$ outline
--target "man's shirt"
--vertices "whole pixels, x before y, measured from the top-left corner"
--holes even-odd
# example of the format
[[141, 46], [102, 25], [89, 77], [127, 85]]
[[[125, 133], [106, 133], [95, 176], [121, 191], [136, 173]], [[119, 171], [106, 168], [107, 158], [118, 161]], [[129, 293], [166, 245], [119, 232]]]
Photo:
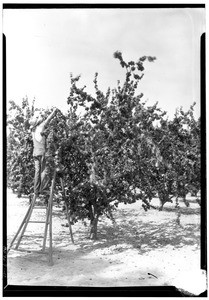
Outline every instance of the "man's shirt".
[[42, 134], [44, 129], [45, 123], [46, 122], [43, 122], [39, 125], [38, 125], [32, 133], [33, 143], [34, 148], [33, 149], [33, 156], [35, 156], [44, 155], [46, 151], [46, 139], [44, 135]]

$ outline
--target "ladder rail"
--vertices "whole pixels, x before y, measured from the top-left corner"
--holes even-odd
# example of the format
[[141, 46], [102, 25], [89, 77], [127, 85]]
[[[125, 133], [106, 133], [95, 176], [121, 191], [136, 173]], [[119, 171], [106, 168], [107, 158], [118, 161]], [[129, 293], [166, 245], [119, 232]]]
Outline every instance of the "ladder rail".
[[8, 254], [13, 245], [23, 226], [26, 220], [28, 215], [31, 208], [31, 206], [29, 206], [29, 207], [21, 224], [17, 232], [12, 240], [8, 249], [7, 248], [7, 252]]
[[49, 209], [47, 209], [46, 220], [44, 234], [43, 245], [42, 248], [44, 252], [45, 250], [46, 244], [47, 234], [49, 222]]
[[[48, 209], [46, 206], [46, 221], [30, 221], [31, 216], [34, 208], [36, 208], [35, 205], [37, 197], [37, 196], [34, 195], [33, 199], [22, 222], [18, 230], [13, 239], [7, 252], [8, 253], [12, 247], [16, 239], [18, 238], [16, 245], [14, 249], [17, 250], [24, 252], [24, 250], [25, 249], [18, 249], [22, 239], [25, 234], [24, 234], [26, 230], [29, 223], [45, 223], [45, 227], [43, 239], [43, 246], [40, 252], [38, 253], [48, 253], [49, 257], [49, 263], [52, 267], [53, 263], [52, 252], [52, 206], [54, 189], [56, 176], [56, 171], [55, 169], [52, 182], [50, 190], [50, 195], [48, 203]], [[46, 245], [47, 231], [49, 225], [50, 229], [50, 233], [49, 238], [50, 238], [49, 243], [49, 249], [47, 252], [45, 251]], [[30, 252], [34, 252], [36, 251], [30, 250]], [[27, 249], [25, 252], [28, 252]], [[18, 237], [19, 234], [19, 239]]]
[[48, 204], [49, 210], [48, 208], [49, 212], [49, 263], [51, 267], [53, 264], [52, 251], [53, 253], [52, 246], [52, 213], [53, 197], [54, 189], [56, 177], [56, 170], [55, 170], [52, 182], [51, 188], [49, 202], [49, 206]]
[[68, 205], [66, 199], [65, 191], [64, 189], [64, 185], [63, 178], [60, 177], [60, 181], [62, 189], [63, 196], [65, 204], [66, 214], [68, 222], [70, 233], [72, 243], [74, 244], [73, 232], [72, 231], [71, 221], [69, 215], [69, 210]]
[[37, 196], [36, 198], [35, 194], [31, 204], [28, 215], [25, 221], [25, 223], [23, 227], [22, 231], [15, 247], [16, 251], [17, 250], [22, 239], [26, 229], [28, 225], [28, 223], [32, 214], [34, 205], [35, 205], [35, 203]]
[[[53, 255], [52, 234], [52, 214], [53, 200], [54, 190], [56, 178], [56, 170], [55, 168], [52, 181], [50, 189], [50, 195], [48, 203], [48, 205], [46, 208], [46, 221], [30, 221], [31, 216], [34, 208], [36, 208], [35, 204], [36, 202], [37, 196], [34, 195], [33, 199], [20, 226], [12, 241], [7, 251], [8, 254], [15, 241], [18, 238], [16, 245], [14, 249], [20, 251], [24, 251], [24, 249], [18, 249], [19, 246], [22, 239], [25, 234], [24, 234], [28, 225], [28, 223], [45, 223], [45, 227], [44, 232], [42, 250], [38, 252], [41, 253], [48, 253], [49, 257], [49, 263], [51, 267], [53, 264]], [[72, 243], [74, 243], [72, 228], [69, 213], [68, 202], [67, 204], [66, 198], [63, 180], [60, 176], [60, 180], [62, 191], [63, 196], [65, 204], [67, 217]], [[47, 252], [45, 251], [46, 247], [46, 243], [48, 230], [49, 228], [49, 247]], [[30, 252], [34, 252], [36, 251], [30, 250], [28, 251]], [[20, 234], [19, 239], [18, 237], [19, 233]]]

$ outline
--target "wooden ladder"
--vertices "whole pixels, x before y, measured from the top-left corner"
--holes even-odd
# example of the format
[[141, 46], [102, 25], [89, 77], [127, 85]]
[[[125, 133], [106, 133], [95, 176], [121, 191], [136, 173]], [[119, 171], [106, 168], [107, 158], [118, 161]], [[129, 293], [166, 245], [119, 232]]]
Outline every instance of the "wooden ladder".
[[[54, 173], [50, 190], [50, 196], [48, 201], [48, 205], [46, 207], [42, 206], [35, 206], [37, 198], [38, 197], [34, 196], [26, 214], [16, 234], [12, 240], [10, 245], [7, 251], [8, 254], [18, 236], [19, 235], [16, 245], [14, 249], [15, 250], [27, 252], [34, 252], [44, 254], [48, 254], [49, 256], [49, 265], [51, 266], [53, 265], [52, 250], [52, 216], [53, 196], [56, 177], [56, 171], [54, 171]], [[23, 237], [23, 236], [27, 237], [29, 237], [24, 234], [29, 223], [45, 223], [45, 225], [44, 236], [37, 236], [43, 238], [43, 245], [41, 250], [39, 251], [32, 250], [26, 249], [18, 249], [18, 248]], [[30, 219], [34, 208], [45, 209], [46, 209], [46, 221], [31, 221]], [[64, 187], [63, 180], [61, 177], [60, 180], [63, 196], [65, 201], [65, 205], [68, 223], [69, 225], [70, 233], [72, 242], [74, 243], [71, 225], [69, 214], [68, 205], [66, 201]], [[49, 226], [49, 249], [50, 250], [46, 251], [46, 242], [47, 236], [48, 228]]]

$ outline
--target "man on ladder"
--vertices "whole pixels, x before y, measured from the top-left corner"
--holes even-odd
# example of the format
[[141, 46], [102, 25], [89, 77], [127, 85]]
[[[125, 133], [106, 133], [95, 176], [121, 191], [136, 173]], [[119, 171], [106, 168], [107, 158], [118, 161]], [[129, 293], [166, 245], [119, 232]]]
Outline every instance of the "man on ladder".
[[49, 190], [50, 176], [51, 171], [46, 160], [46, 138], [44, 134], [44, 131], [52, 118], [53, 118], [58, 110], [55, 108], [52, 112], [47, 118], [48, 119], [44, 120], [43, 119], [40, 113], [41, 112], [36, 111], [33, 117], [30, 122], [32, 134], [33, 142], [33, 154], [35, 165], [34, 188], [34, 198], [38, 198], [40, 194], [44, 193], [45, 191]]
[[[46, 138], [44, 135], [44, 131], [52, 118], [53, 118], [58, 110], [54, 109], [44, 122], [40, 114], [36, 112], [33, 117], [30, 124], [31, 124], [32, 134], [34, 146], [33, 154], [35, 162], [34, 192], [34, 196], [23, 220], [7, 251], [8, 253], [11, 248], [19, 234], [20, 234], [14, 250], [25, 251], [29, 251], [24, 249], [18, 249], [20, 243], [23, 237], [27, 227], [28, 223], [45, 223], [45, 227], [43, 239], [43, 245], [41, 253], [49, 253], [49, 261], [50, 265], [53, 265], [52, 254], [52, 208], [53, 196], [57, 170], [59, 174], [60, 172], [55, 167], [53, 171], [51, 165], [50, 167], [50, 162], [53, 166], [53, 161], [48, 156], [47, 158], [49, 161], [47, 165], [46, 156]], [[46, 207], [46, 222], [42, 221], [30, 220], [32, 213], [34, 208], [42, 208], [35, 206], [37, 198], [47, 190], [49, 199]], [[62, 192], [65, 204], [66, 211], [70, 232], [72, 242], [74, 243], [70, 219], [69, 214], [68, 204], [65, 195], [64, 185], [62, 176], [59, 175]], [[46, 245], [46, 241], [48, 228], [49, 226], [49, 251], [47, 252], [45, 251]]]

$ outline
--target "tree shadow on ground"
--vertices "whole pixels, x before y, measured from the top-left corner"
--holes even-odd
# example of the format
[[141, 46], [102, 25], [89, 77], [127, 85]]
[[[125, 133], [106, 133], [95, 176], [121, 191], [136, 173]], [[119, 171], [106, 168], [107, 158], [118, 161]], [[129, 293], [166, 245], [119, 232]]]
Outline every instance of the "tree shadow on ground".
[[[73, 226], [73, 234], [76, 245], [82, 248], [84, 247], [86, 252], [92, 251], [98, 249], [108, 248], [112, 246], [119, 246], [122, 244], [126, 245], [125, 250], [131, 247], [141, 251], [139, 252], [142, 253], [157, 249], [163, 249], [167, 246], [175, 248], [181, 248], [186, 245], [199, 247], [200, 241], [200, 225], [195, 223], [192, 216], [197, 217], [200, 213], [200, 207], [181, 207], [181, 214], [189, 217], [190, 222], [183, 226], [179, 226], [176, 222], [175, 217], [176, 210], [174, 205], [165, 207], [162, 212], [156, 211], [158, 210], [145, 212], [138, 205], [135, 210], [127, 206], [127, 208], [117, 210], [115, 214], [116, 226], [102, 218], [98, 225], [98, 240], [95, 242], [88, 238], [88, 227], [85, 227], [81, 222], [79, 225]], [[61, 208], [53, 209], [53, 216], [60, 219], [67, 225], [66, 215]], [[58, 234], [54, 234], [54, 239], [59, 243], [63, 244], [62, 241], [68, 238], [70, 244], [69, 234], [66, 235], [66, 230], [65, 228]], [[65, 226], [63, 223], [61, 226]]]
[[[199, 207], [194, 207], [196, 208], [190, 207], [181, 207], [180, 210], [181, 214], [186, 215], [199, 215], [201, 210], [201, 208]], [[174, 207], [164, 207], [163, 210], [165, 212], [175, 212], [176, 210], [176, 208]]]
[[[98, 243], [92, 243], [86, 246], [86, 249], [91, 248], [91, 250], [102, 248], [110, 247], [114, 245], [126, 244], [128, 246], [138, 249], [142, 253], [157, 249], [163, 249], [168, 246], [178, 249], [183, 247], [186, 245], [195, 246], [199, 247], [200, 243], [200, 225], [193, 223], [182, 226], [177, 224], [175, 219], [165, 219], [164, 222], [160, 222], [152, 220], [148, 222], [144, 222], [143, 220], [139, 220], [139, 216], [135, 218], [127, 218], [130, 213], [133, 217], [133, 212], [121, 211], [121, 214], [123, 221], [114, 226], [103, 224], [105, 223], [99, 223], [98, 230]], [[85, 244], [86, 240], [86, 235], [81, 235], [79, 243], [81, 246]], [[192, 209], [194, 215], [198, 214], [200, 208]], [[188, 208], [183, 209], [184, 214], [192, 215], [192, 212], [188, 213]], [[165, 211], [168, 214], [176, 209], [169, 208]]]

